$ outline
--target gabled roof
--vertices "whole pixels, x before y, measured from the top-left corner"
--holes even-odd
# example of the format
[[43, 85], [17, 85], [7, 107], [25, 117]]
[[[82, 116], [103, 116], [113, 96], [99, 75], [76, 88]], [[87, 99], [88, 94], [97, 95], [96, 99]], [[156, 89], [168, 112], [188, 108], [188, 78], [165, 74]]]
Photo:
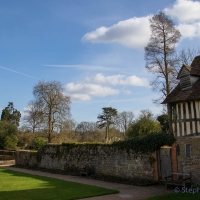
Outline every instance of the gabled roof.
[[196, 56], [193, 61], [191, 65], [191, 72], [190, 73], [191, 75], [200, 76], [200, 55], [198, 56]]
[[162, 103], [163, 104], [171, 103], [176, 102], [184, 102], [189, 101], [200, 100], [200, 79], [193, 85], [191, 90], [183, 91], [181, 89], [180, 83], [176, 86], [174, 90], [170, 93]]
[[191, 89], [186, 90], [182, 90], [180, 83], [176, 86], [174, 90], [170, 93], [162, 103], [163, 104], [177, 102], [191, 101], [196, 100], [200, 100], [200, 56], [196, 56], [198, 57], [195, 57], [191, 65], [191, 67], [186, 65], [183, 65], [178, 74], [177, 78], [181, 78], [182, 77], [184, 78], [185, 75], [194, 76], [198, 77], [199, 75], [199, 79], [195, 82], [193, 84], [191, 88]]
[[[182, 75], [188, 73], [186, 74], [190, 74], [191, 68], [191, 67], [184, 64], [183, 64], [178, 74], [177, 78], [178, 80], [181, 76]], [[184, 73], [184, 71], [185, 71], [185, 72]]]

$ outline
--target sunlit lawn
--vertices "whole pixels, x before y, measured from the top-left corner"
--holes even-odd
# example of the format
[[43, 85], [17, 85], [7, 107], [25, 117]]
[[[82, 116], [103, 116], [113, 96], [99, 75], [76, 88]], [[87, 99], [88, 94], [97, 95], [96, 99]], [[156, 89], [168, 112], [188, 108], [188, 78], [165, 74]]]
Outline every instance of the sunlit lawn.
[[108, 194], [116, 193], [119, 191], [99, 187], [87, 185], [71, 182], [61, 180], [45, 177], [27, 174], [0, 168], [0, 200], [58, 200], [77, 199]]

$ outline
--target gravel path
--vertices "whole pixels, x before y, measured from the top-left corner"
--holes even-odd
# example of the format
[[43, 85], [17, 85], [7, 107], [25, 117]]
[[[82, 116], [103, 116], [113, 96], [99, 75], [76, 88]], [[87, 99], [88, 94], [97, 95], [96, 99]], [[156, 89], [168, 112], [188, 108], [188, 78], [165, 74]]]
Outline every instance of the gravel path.
[[10, 170], [32, 174], [54, 178], [64, 180], [85, 184], [98, 186], [111, 189], [117, 190], [120, 192], [116, 194], [114, 194], [101, 196], [97, 197], [87, 198], [84, 200], [120, 200], [124, 199], [131, 200], [143, 200], [149, 197], [158, 196], [164, 194], [174, 193], [173, 192], [173, 190], [166, 190], [164, 186], [160, 185], [161, 186], [151, 186], [143, 187], [124, 184], [108, 182], [104, 181], [90, 179], [84, 178], [86, 177], [75, 176], [71, 176], [58, 174], [54, 174], [47, 172], [36, 171], [27, 169], [19, 168], [12, 166], [4, 165], [3, 167], [1, 164], [0, 168], [5, 168]]

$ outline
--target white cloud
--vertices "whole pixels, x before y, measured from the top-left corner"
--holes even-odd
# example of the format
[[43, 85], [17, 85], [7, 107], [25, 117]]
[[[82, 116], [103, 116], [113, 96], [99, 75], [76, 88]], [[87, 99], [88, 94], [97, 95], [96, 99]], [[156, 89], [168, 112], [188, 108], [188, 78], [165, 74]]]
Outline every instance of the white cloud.
[[29, 106], [25, 106], [23, 109], [23, 111], [20, 111], [21, 115], [21, 119], [22, 119], [27, 115], [27, 111], [30, 111], [31, 109], [31, 107]]
[[99, 73], [93, 78], [87, 78], [85, 79], [89, 82], [91, 82], [91, 81], [97, 84], [107, 84], [117, 86], [115, 85], [132, 86], [140, 86], [149, 87], [149, 81], [145, 78], [140, 78], [134, 75], [126, 77], [125, 75], [121, 75], [121, 74], [109, 76], [104, 76], [103, 74]]
[[173, 18], [177, 18], [180, 23], [192, 23], [198, 21], [200, 21], [200, 3], [199, 1], [185, 0], [177, 0], [174, 5], [170, 8], [168, 8], [164, 9], [164, 12], [168, 15], [169, 15]]
[[106, 27], [102, 26], [103, 27], [98, 28], [94, 31], [87, 33], [82, 37], [82, 41], [89, 41], [95, 43], [101, 43], [101, 42], [105, 43], [116, 42], [131, 48], [142, 48], [147, 45], [148, 42], [150, 37], [149, 20], [149, 16], [144, 16], [146, 17], [135, 18], [137, 17], [132, 18], [122, 21], [120, 21], [116, 24], [110, 27]]
[[123, 80], [120, 80], [119, 83], [121, 85], [126, 85], [135, 86], [139, 86], [150, 87], [148, 80], [144, 78], [140, 78], [134, 75], [132, 76], [127, 77]]
[[168, 8], [164, 9], [164, 12], [171, 17], [177, 19], [179, 24], [178, 25], [177, 27], [180, 31], [184, 39], [185, 38], [199, 38], [200, 36], [200, 3], [199, 1], [185, 0], [177, 0], [174, 5], [170, 8]]
[[177, 27], [181, 33], [184, 38], [189, 38], [200, 37], [200, 22], [195, 22], [197, 23], [189, 24], [179, 24]]
[[123, 93], [127, 95], [131, 94], [132, 92], [129, 90], [124, 90]]
[[[149, 26], [149, 19], [152, 15], [137, 18], [136, 17], [121, 21], [109, 27], [102, 26], [91, 32], [87, 33], [82, 37], [82, 41], [96, 43], [119, 43], [126, 46], [130, 48], [144, 48], [148, 43], [151, 33]], [[185, 38], [189, 38], [200, 37], [200, 1], [184, 0], [176, 0], [174, 4], [170, 7], [164, 9], [164, 12], [171, 17], [177, 19], [178, 23], [177, 27], [180, 31], [184, 39]]]
[[[87, 94], [72, 94], [74, 93], [70, 94], [70, 97], [76, 100], [83, 100], [81, 101], [91, 100], [91, 96]], [[69, 92], [67, 90], [66, 88], [66, 92]], [[73, 92], [72, 90], [71, 92]]]
[[26, 108], [25, 106], [23, 110], [26, 112], [26, 111], [30, 111], [31, 110], [31, 106], [26, 106]]
[[[114, 87], [121, 86], [137, 86], [150, 87], [149, 84], [148, 80], [144, 78], [140, 78], [134, 75], [132, 76], [126, 77], [125, 75], [117, 74], [119, 75], [105, 76], [99, 72], [98, 74], [91, 78], [86, 78], [83, 83], [72, 83], [74, 82], [68, 83], [65, 87], [65, 93], [71, 97], [72, 99], [81, 100], [91, 100], [93, 96], [94, 97], [103, 97], [117, 95], [120, 93], [120, 89], [116, 88], [112, 88], [111, 86], [116, 86]], [[127, 95], [131, 93], [131, 91], [126, 89], [123, 93]]]
[[20, 111], [21, 115], [21, 120], [19, 121], [23, 121], [22, 120], [26, 115], [27, 114], [23, 111]]
[[105, 76], [100, 73], [99, 73], [97, 74], [96, 75], [96, 76], [92, 78], [86, 78], [86, 81], [91, 82], [93, 82], [97, 84], [106, 84], [113, 85], [117, 85], [119, 84], [119, 80], [123, 78], [125, 76], [123, 75], [119, 75], [121, 74], [109, 76]]
[[110, 88], [111, 87], [106, 87], [99, 85], [91, 83], [76, 83], [78, 84], [72, 83], [68, 83], [65, 87], [65, 93], [71, 96], [72, 98], [80, 100], [89, 100], [94, 96], [103, 97], [111, 95], [115, 95], [119, 93], [119, 90]]

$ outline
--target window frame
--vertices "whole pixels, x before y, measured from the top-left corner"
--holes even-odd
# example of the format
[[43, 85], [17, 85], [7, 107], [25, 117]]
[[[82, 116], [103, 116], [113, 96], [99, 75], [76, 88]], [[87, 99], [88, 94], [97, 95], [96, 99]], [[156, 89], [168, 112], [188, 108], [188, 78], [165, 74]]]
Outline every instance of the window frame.
[[185, 147], [185, 157], [187, 158], [191, 158], [191, 151], [192, 149], [191, 144], [186, 144]]

